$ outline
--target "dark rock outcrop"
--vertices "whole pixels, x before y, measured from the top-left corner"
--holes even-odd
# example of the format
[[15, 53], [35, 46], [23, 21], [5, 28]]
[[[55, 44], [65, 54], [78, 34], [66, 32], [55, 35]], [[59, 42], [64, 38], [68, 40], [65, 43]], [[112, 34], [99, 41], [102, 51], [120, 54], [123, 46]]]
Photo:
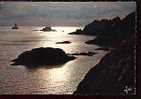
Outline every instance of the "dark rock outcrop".
[[87, 34], [92, 35], [98, 35], [104, 32], [109, 32], [111, 28], [111, 20], [103, 19], [101, 20], [96, 20], [91, 23], [87, 25], [86, 26], [83, 31]]
[[65, 41], [61, 42], [56, 42], [56, 44], [70, 44], [72, 42], [68, 41]]
[[47, 26], [40, 30], [41, 31], [45, 31], [43, 32], [50, 31], [57, 31], [53, 29], [49, 26]]
[[132, 36], [136, 35], [134, 34], [135, 30], [135, 12], [134, 12], [130, 14], [125, 17], [124, 19], [120, 20], [121, 19], [117, 17], [111, 20], [110, 24], [111, 23], [110, 31], [107, 27], [107, 30], [106, 28], [100, 31], [102, 32], [98, 35], [97, 34], [97, 38], [93, 40], [90, 40], [84, 43], [89, 44], [97, 44], [101, 46], [114, 46], [118, 45], [121, 41], [131, 36]]
[[[135, 90], [136, 86], [135, 81], [136, 77], [135, 72], [134, 53], [135, 50], [134, 45], [134, 40], [135, 42], [134, 36], [131, 36], [127, 39], [122, 41], [119, 45], [119, 46], [114, 49], [101, 59], [101, 61], [87, 73], [83, 80], [82, 80], [78, 86], [76, 92], [75, 90], [74, 95], [113, 95], [124, 95], [126, 94], [131, 95], [135, 94]], [[128, 91], [128, 93], [125, 92]]]
[[88, 56], [92, 56], [97, 53], [93, 52], [80, 52], [82, 53], [77, 53], [67, 54], [70, 55], [77, 55]]
[[107, 20], [109, 19], [94, 20], [91, 24], [90, 22], [89, 24], [85, 26], [83, 30], [79, 29], [78, 29], [74, 32], [68, 34], [76, 34], [91, 35], [97, 36], [100, 35], [105, 35], [109, 36], [110, 35], [114, 36], [114, 35], [120, 38], [120, 35], [124, 36], [125, 32], [132, 33], [134, 33], [132, 32], [136, 29], [133, 27], [135, 23], [135, 12], [131, 13], [124, 18], [125, 19], [119, 19], [121, 18], [117, 16], [112, 19]]
[[14, 26], [10, 29], [18, 29], [20, 28], [16, 25], [18, 24], [14, 24]]
[[113, 19], [109, 19], [95, 20], [91, 23], [85, 26], [85, 27], [82, 31], [81, 29], [74, 31], [76, 32], [68, 33], [71, 34], [78, 34], [87, 35], [98, 36], [95, 39], [87, 41], [87, 42], [84, 43], [89, 44], [95, 44], [105, 47], [105, 46], [107, 47], [111, 47], [111, 46], [113, 47], [117, 45], [123, 40], [127, 38], [132, 35], [133, 36], [135, 35], [133, 34], [135, 30], [135, 12], [134, 12], [132, 13], [131, 13], [124, 18], [122, 19], [119, 18], [121, 17], [114, 17]]
[[110, 48], [97, 48], [94, 50], [99, 50], [110, 51]]
[[44, 48], [42, 47], [40, 48], [36, 48], [29, 51], [23, 52], [23, 53], [19, 55], [17, 59], [12, 60], [12, 62], [15, 62], [11, 65], [24, 65], [28, 67], [36, 67], [44, 65], [55, 65], [62, 64], [68, 61], [75, 59], [76, 58], [70, 55], [67, 55], [63, 50], [59, 48], [54, 48], [48, 47]]
[[81, 35], [81, 34], [85, 35], [85, 32], [84, 31], [80, 29], [75, 29], [77, 30], [68, 34], [76, 34], [77, 36], [77, 34]]
[[[105, 25], [101, 27], [100, 27], [102, 23], [100, 23], [96, 21], [94, 21], [94, 25], [88, 25], [85, 29], [91, 33], [94, 31], [99, 32], [99, 33], [96, 39], [87, 42], [85, 43], [92, 44], [96, 44], [107, 47], [112, 47], [115, 49], [111, 49], [107, 55], [103, 57], [99, 63], [88, 72], [84, 78], [80, 83], [77, 88], [77, 89], [74, 93], [74, 95], [122, 95], [128, 94], [129, 95], [134, 95], [135, 93], [136, 84], [135, 81], [136, 77], [135, 64], [135, 38], [135, 13], [133, 12], [125, 17], [122, 21], [119, 17], [117, 17], [111, 20], [107, 21], [108, 20], [103, 20], [103, 24], [107, 24], [109, 25], [104, 29]], [[98, 28], [95, 28], [95, 25], [98, 25], [96, 27]], [[89, 30], [89, 29], [93, 29], [94, 30]], [[109, 23], [110, 22], [111, 26]]]

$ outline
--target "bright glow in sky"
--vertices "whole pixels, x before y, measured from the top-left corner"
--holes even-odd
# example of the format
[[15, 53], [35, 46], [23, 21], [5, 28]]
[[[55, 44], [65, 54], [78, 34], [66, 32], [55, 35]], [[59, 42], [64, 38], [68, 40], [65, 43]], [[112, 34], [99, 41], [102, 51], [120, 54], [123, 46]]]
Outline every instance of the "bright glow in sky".
[[87, 24], [91, 22], [96, 19], [107, 18], [112, 18], [116, 16], [120, 16], [122, 18], [126, 15], [136, 10], [136, 3], [134, 2], [73, 2], [75, 3], [71, 2], [0, 2], [0, 25], [12, 25], [15, 23], [17, 23], [21, 25], [38, 25], [36, 26], [43, 25], [47, 24], [55, 26], [66, 26], [64, 25], [71, 26], [82, 26]]

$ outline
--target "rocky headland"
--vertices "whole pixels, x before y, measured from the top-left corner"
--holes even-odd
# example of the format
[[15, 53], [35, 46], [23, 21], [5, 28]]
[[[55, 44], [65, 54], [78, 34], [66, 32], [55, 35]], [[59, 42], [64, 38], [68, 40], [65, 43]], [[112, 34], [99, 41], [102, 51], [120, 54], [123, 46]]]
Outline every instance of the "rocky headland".
[[[105, 22], [102, 24], [108, 24], [112, 22], [112, 29], [114, 30], [111, 30], [111, 25], [106, 26], [102, 25], [102, 28], [100, 24], [97, 26], [95, 21], [85, 27], [85, 32], [86, 30], [88, 31], [89, 29], [89, 33], [96, 33], [97, 37], [96, 39], [90, 42], [86, 42], [88, 43], [101, 45], [106, 47], [107, 48], [103, 50], [108, 50], [109, 47], [114, 48], [109, 51], [109, 53], [104, 56], [99, 63], [90, 70], [79, 84], [76, 91], [75, 90], [74, 95], [134, 95], [135, 93], [136, 83], [135, 81], [136, 77], [135, 52], [135, 13], [133, 12], [121, 20], [118, 16], [117, 18], [111, 19], [115, 21], [104, 20], [99, 22]], [[100, 27], [98, 28], [95, 30], [96, 27]], [[91, 28], [94, 27], [93, 29]], [[101, 31], [104, 30], [103, 32]], [[92, 32], [95, 31], [97, 32]]]
[[119, 45], [120, 42], [124, 39], [128, 38], [128, 36], [134, 36], [135, 26], [135, 12], [133, 12], [126, 16], [122, 19], [119, 17], [118, 16], [108, 20], [108, 19], [95, 20], [91, 23], [85, 26], [83, 30], [80, 29], [68, 34], [74, 34], [89, 35], [96, 36], [96, 38], [92, 40], [90, 40], [84, 43], [89, 44], [97, 44], [97, 45], [110, 47], [112, 46]]
[[129, 94], [134, 94], [135, 90], [134, 91], [135, 85], [135, 78], [136, 78], [134, 58], [134, 42], [133, 38], [127, 41], [124, 41], [116, 48], [103, 57], [100, 62], [89, 71], [84, 78], [80, 83], [77, 88], [77, 89], [74, 93], [74, 95], [100, 95], [98, 94], [107, 95], [115, 94], [118, 95], [122, 95], [126, 94], [125, 89], [126, 91], [126, 86], [131, 89], [128, 93]]

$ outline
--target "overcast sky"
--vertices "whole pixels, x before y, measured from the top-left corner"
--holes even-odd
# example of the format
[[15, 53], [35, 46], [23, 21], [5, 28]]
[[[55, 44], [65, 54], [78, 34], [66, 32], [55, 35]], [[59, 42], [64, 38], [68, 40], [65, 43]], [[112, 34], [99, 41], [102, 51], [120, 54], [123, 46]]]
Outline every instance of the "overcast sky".
[[50, 25], [57, 26], [61, 25], [74, 26], [83, 26], [91, 22], [96, 19], [107, 18], [112, 18], [116, 16], [120, 16], [122, 18], [126, 15], [136, 10], [136, 3], [134, 2], [86, 2], [88, 3], [84, 2], [61, 2], [63, 3], [55, 2], [0, 2], [0, 25], [11, 25], [15, 23], [22, 25], [38, 25], [36, 26], [43, 25]]

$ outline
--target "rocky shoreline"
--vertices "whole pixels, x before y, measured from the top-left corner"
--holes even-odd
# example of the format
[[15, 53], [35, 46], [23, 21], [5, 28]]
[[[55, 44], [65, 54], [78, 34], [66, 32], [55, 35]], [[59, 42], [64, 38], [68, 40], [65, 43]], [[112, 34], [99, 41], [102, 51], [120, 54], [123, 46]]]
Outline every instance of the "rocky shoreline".
[[[88, 72], [84, 78], [79, 84], [76, 91], [75, 90], [74, 95], [132, 95], [136, 94], [135, 91], [136, 87], [136, 83], [135, 81], [136, 77], [135, 62], [135, 13], [131, 13], [122, 20], [119, 20], [118, 16], [116, 19], [117, 20], [118, 20], [116, 24], [115, 26], [117, 26], [116, 32], [111, 31], [109, 34], [102, 32], [104, 33], [96, 34], [97, 38], [93, 40], [86, 42], [88, 44], [97, 44], [105, 47], [104, 50], [109, 50], [109, 48], [112, 48], [107, 55], [104, 56], [99, 63], [95, 66]], [[92, 27], [96, 26], [91, 24], [90, 24], [85, 27], [89, 28], [91, 29], [88, 31], [95, 31], [90, 27]], [[120, 26], [124, 26], [125, 29], [124, 29]], [[96, 23], [95, 22], [97, 21], [94, 21], [95, 25]], [[106, 28], [103, 30], [106, 31]], [[102, 50], [100, 49], [99, 49], [97, 50]], [[114, 34], [111, 33], [113, 32]]]
[[120, 42], [125, 39], [129, 37], [130, 36], [134, 36], [135, 26], [135, 12], [131, 13], [126, 16], [122, 19], [121, 20], [119, 16], [118, 18], [118, 16], [108, 20], [108, 19], [95, 20], [91, 23], [85, 26], [83, 30], [80, 29], [68, 34], [81, 35], [87, 35], [96, 36], [96, 38], [92, 40], [87, 41], [84, 43], [89, 44], [94, 44], [99, 45], [103, 47], [109, 47], [113, 46], [111, 47], [117, 47], [114, 45], [119, 45]]
[[88, 72], [77, 88], [77, 89], [74, 93], [74, 95], [100, 95], [98, 94], [105, 95], [109, 95], [113, 94], [118, 95], [122, 95], [126, 94], [125, 90], [126, 86], [131, 89], [129, 93], [127, 93], [133, 95], [135, 91], [134, 89], [135, 87], [135, 72], [134, 55], [134, 46], [133, 39], [132, 41], [123, 42], [120, 46], [113, 50], [104, 57], [103, 57], [99, 63]]

